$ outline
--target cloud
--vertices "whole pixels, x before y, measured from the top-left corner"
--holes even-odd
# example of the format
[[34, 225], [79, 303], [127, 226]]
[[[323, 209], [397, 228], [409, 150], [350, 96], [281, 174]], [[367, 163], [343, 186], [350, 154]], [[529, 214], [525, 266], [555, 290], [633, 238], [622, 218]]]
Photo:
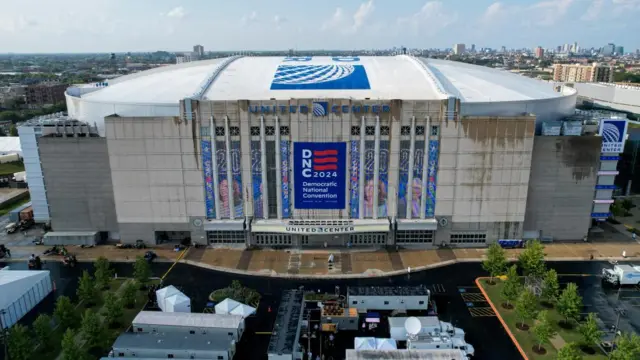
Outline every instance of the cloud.
[[587, 9], [585, 13], [582, 15], [581, 20], [587, 21], [591, 21], [597, 19], [599, 16], [601, 12], [602, 8], [604, 4], [604, 0], [592, 0], [591, 4], [590, 5]]
[[0, 20], [0, 31], [11, 33], [15, 33], [25, 31], [31, 28], [37, 27], [38, 23], [34, 20], [26, 18], [21, 15], [15, 18], [8, 17]]
[[[516, 5], [508, 6], [500, 2], [495, 2], [489, 5], [478, 22], [486, 26], [497, 25], [502, 28], [511, 27], [518, 24], [527, 27], [533, 27], [540, 26], [545, 27], [554, 25], [564, 18], [574, 1], [575, 0], [544, 0], [528, 6]], [[518, 23], [513, 21], [515, 19], [525, 19]], [[593, 0], [595, 2], [602, 0]]]
[[549, 26], [554, 25], [565, 16], [569, 8], [573, 4], [574, 0], [547, 0], [532, 5], [527, 10], [537, 14], [535, 18], [539, 19], [541, 21], [537, 21], [537, 24], [544, 26]]
[[497, 20], [502, 17], [503, 14], [507, 12], [504, 5], [499, 2], [495, 2], [488, 6], [483, 15], [480, 22], [486, 23], [490, 23]]
[[640, 0], [612, 0], [613, 10], [613, 15], [618, 16], [626, 12], [635, 11], [640, 10]]
[[458, 13], [447, 13], [444, 9], [444, 4], [440, 1], [427, 1], [420, 9], [417, 13], [407, 17], [402, 17], [398, 19], [398, 23], [401, 27], [408, 26], [415, 32], [420, 32], [424, 28], [429, 29], [423, 34], [428, 35], [433, 35], [442, 29], [456, 22], [458, 18]]
[[333, 14], [330, 19], [324, 22], [321, 28], [323, 30], [332, 30], [338, 27], [345, 22], [346, 19], [342, 8], [338, 7]]
[[256, 11], [252, 11], [250, 14], [246, 15], [244, 15], [241, 19], [241, 24], [244, 25], [251, 23], [257, 22], [258, 20], [258, 16]]
[[275, 15], [273, 20], [276, 25], [280, 25], [288, 21], [289, 20], [285, 17], [279, 15]]
[[182, 6], [179, 6], [172, 9], [167, 13], [166, 12], [165, 16], [171, 18], [180, 19], [184, 18], [187, 14]]
[[358, 31], [365, 23], [368, 17], [372, 14], [375, 9], [373, 2], [373, 0], [369, 0], [368, 2], [361, 4], [353, 16], [353, 23], [352, 28], [354, 32]]

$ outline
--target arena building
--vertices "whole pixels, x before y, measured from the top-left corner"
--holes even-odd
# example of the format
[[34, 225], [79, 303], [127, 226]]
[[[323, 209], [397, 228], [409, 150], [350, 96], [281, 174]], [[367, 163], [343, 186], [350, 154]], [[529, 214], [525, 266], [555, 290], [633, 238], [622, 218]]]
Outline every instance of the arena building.
[[[498, 70], [461, 63], [404, 56], [383, 57], [233, 57], [164, 67], [66, 91], [69, 117], [89, 125], [97, 136], [53, 136], [38, 138], [37, 131], [21, 130], [38, 144], [47, 213], [40, 211], [35, 217], [50, 222], [55, 232], [98, 232], [103, 237], [130, 243], [139, 239], [151, 243], [191, 238], [194, 243], [293, 247], [326, 246], [439, 245], [445, 243], [473, 246], [504, 239], [519, 239], [546, 235], [561, 239], [576, 239], [586, 235], [591, 223], [600, 155], [600, 137], [549, 137], [536, 144], [544, 122], [560, 120], [574, 113], [577, 91]], [[63, 134], [76, 134], [76, 130], [62, 129]]]

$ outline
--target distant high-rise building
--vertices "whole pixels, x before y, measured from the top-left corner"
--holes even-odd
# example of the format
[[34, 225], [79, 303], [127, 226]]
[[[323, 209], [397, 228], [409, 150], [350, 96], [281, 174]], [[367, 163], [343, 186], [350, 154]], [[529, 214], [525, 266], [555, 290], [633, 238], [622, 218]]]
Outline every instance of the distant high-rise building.
[[508, 52], [506, 51], [506, 47], [504, 46], [501, 47], [501, 52], [504, 53]]
[[567, 53], [570, 51], [570, 45], [568, 44], [564, 44], [563, 47], [562, 52]]
[[579, 43], [575, 42], [571, 45], [570, 52], [573, 53], [577, 53], [578, 51], [578, 44]]
[[615, 50], [615, 45], [616, 44], [610, 43], [603, 47], [602, 51], [602, 55], [607, 56], [611, 56], [614, 54]]
[[623, 56], [624, 54], [624, 47], [622, 46], [616, 46], [615, 51], [616, 55], [619, 56]]
[[183, 53], [185, 54], [180, 54], [176, 55], [176, 64], [178, 64], [190, 62], [192, 61], [192, 55], [189, 53]]
[[613, 69], [611, 66], [594, 63], [591, 65], [561, 64], [555, 64], [553, 78], [554, 81], [572, 82], [613, 82]]
[[475, 44], [472, 44], [471, 46], [471, 50], [469, 51], [474, 52], [476, 51], [476, 47]]
[[535, 57], [539, 59], [543, 58], [544, 56], [544, 49], [542, 47], [538, 46], [535, 50]]
[[465, 44], [455, 44], [453, 48], [453, 51], [455, 55], [460, 55], [464, 53], [465, 51]]
[[204, 47], [201, 45], [195, 45], [193, 48], [193, 52], [195, 56], [199, 58], [203, 58], [204, 54]]
[[561, 53], [562, 51], [562, 46], [557, 46], [556, 51], [557, 53]]

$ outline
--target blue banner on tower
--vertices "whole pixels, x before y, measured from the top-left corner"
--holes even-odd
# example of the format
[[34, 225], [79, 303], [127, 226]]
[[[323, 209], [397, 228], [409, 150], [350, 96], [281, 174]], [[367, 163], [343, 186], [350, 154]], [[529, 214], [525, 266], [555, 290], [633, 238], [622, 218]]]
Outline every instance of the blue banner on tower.
[[350, 216], [352, 218], [359, 218], [359, 193], [360, 159], [360, 155], [359, 140], [352, 140], [350, 146], [351, 146], [350, 151]]
[[201, 140], [201, 155], [203, 167], [205, 190], [205, 196], [206, 218], [209, 219], [215, 218], [215, 200], [213, 182], [213, 168], [212, 163], [211, 142], [207, 140]]
[[281, 191], [282, 213], [282, 218], [290, 218], [290, 199], [289, 168], [289, 140], [281, 140], [280, 143], [281, 165]]
[[436, 199], [437, 179], [437, 175], [439, 151], [439, 140], [429, 140], [429, 149], [427, 169], [427, 188], [426, 211], [426, 217], [431, 218], [435, 216]]
[[295, 182], [294, 186], [295, 196], [294, 205], [296, 209], [345, 209], [346, 157], [346, 143], [342, 142], [295, 142], [294, 147], [294, 174]]
[[251, 141], [251, 165], [252, 187], [254, 214], [254, 218], [261, 219], [264, 217], [263, 206], [263, 193], [262, 172], [261, 149], [261, 145], [260, 141]]

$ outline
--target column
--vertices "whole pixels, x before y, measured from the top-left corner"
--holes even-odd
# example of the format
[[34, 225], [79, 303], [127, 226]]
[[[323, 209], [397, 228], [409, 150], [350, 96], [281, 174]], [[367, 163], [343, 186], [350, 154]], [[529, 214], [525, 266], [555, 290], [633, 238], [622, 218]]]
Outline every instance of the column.
[[263, 215], [264, 219], [268, 219], [268, 197], [267, 174], [267, 165], [266, 146], [266, 142], [265, 121], [264, 116], [261, 116], [260, 131], [261, 160], [262, 183], [263, 185]]
[[374, 159], [374, 168], [373, 185], [374, 189], [373, 198], [373, 220], [378, 218], [379, 183], [380, 153], [379, 155], [380, 145], [380, 121], [379, 116], [376, 116], [375, 132]]
[[427, 116], [426, 120], [425, 137], [424, 151], [423, 160], [422, 179], [421, 200], [420, 215], [420, 219], [425, 219], [426, 215], [427, 188], [428, 184], [428, 166], [429, 156], [430, 122], [430, 117]]
[[411, 119], [410, 142], [410, 148], [408, 170], [408, 178], [406, 188], [407, 193], [405, 194], [406, 204], [406, 218], [411, 220], [412, 216], [412, 208], [413, 186], [413, 170], [415, 159], [414, 160], [415, 146], [415, 136], [416, 138], [415, 129], [415, 115]]
[[220, 199], [219, 190], [218, 171], [217, 156], [217, 152], [216, 131], [215, 133], [216, 124], [212, 115], [210, 118], [210, 135], [211, 141], [212, 163], [213, 172], [212, 170], [213, 180], [215, 213], [216, 219], [221, 219]]
[[229, 219], [235, 219], [234, 189], [233, 176], [232, 172], [231, 149], [230, 129], [229, 124], [229, 120], [228, 116], [225, 116], [225, 141], [226, 159], [227, 181], [228, 186], [229, 206]]
[[275, 120], [275, 132], [276, 142], [275, 151], [276, 173], [276, 193], [277, 213], [277, 217], [279, 220], [282, 219], [282, 187], [281, 166], [280, 131], [280, 124], [279, 119], [276, 115]]
[[364, 115], [362, 117], [361, 121], [360, 134], [360, 149], [359, 188], [359, 218], [362, 219], [364, 218], [364, 194], [365, 176], [364, 172], [365, 154], [366, 123]]
[[243, 188], [242, 190], [244, 207], [243, 211], [245, 219], [254, 216], [254, 208], [252, 192], [252, 178], [251, 167], [252, 163], [251, 154], [251, 137], [250, 128], [251, 126], [249, 112], [241, 109], [248, 109], [248, 101], [244, 100], [242, 101], [246, 106], [241, 104], [239, 114], [241, 141], [241, 176]]

